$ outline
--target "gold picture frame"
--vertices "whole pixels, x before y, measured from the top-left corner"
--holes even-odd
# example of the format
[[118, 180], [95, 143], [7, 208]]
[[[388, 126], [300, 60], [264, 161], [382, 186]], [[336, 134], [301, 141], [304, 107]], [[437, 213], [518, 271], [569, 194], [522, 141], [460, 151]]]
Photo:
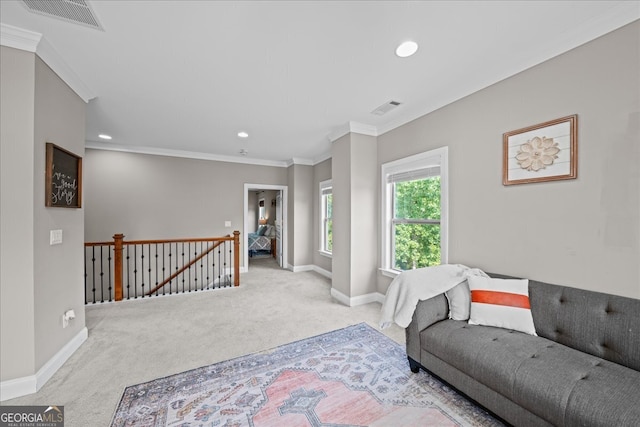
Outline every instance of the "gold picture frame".
[[503, 134], [503, 185], [510, 185], [573, 179], [577, 178], [577, 115], [571, 115], [509, 132]]

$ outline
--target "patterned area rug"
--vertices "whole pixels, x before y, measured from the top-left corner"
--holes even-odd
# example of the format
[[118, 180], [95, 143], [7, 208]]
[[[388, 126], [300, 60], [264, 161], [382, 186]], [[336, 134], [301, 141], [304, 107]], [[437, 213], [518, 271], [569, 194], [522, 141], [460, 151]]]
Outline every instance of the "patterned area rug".
[[254, 354], [196, 369], [126, 388], [112, 421], [112, 426], [240, 427], [245, 426], [293, 427], [298, 426], [329, 427], [360, 426], [393, 427], [410, 426], [499, 426], [503, 425], [453, 390], [423, 371], [414, 375], [409, 368], [404, 347], [363, 323]]

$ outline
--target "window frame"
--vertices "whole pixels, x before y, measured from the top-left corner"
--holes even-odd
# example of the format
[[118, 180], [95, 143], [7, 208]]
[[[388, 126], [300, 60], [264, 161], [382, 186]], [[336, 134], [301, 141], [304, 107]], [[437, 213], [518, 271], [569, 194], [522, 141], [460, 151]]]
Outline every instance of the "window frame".
[[445, 146], [382, 164], [381, 169], [381, 250], [380, 258], [381, 262], [380, 270], [384, 276], [394, 277], [400, 274], [401, 270], [395, 269], [393, 260], [395, 247], [393, 235], [394, 220], [393, 215], [394, 200], [393, 183], [388, 182], [389, 176], [394, 174], [411, 172], [437, 165], [440, 167], [440, 185], [441, 189], [440, 202], [440, 238], [441, 264], [448, 264], [448, 147]]
[[328, 257], [332, 257], [332, 251], [326, 249], [326, 244], [327, 225], [326, 208], [326, 202], [325, 193], [327, 189], [331, 189], [331, 194], [333, 194], [332, 189], [332, 181], [330, 178], [329, 180], [321, 181], [319, 184], [319, 205], [320, 209], [319, 222], [319, 253], [323, 255]]

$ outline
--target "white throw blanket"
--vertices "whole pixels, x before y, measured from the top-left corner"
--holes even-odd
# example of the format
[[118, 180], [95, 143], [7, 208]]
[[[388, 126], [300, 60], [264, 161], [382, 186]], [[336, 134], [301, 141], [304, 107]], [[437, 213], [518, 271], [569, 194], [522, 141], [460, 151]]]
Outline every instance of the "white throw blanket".
[[472, 275], [484, 277], [489, 277], [482, 271], [478, 269], [472, 269], [463, 265], [444, 264], [436, 266], [404, 271], [393, 280], [388, 289], [381, 311], [380, 327], [383, 329], [389, 326], [394, 322], [405, 329], [410, 324], [416, 307], [419, 301], [431, 298], [447, 291], [466, 280], [468, 276]]

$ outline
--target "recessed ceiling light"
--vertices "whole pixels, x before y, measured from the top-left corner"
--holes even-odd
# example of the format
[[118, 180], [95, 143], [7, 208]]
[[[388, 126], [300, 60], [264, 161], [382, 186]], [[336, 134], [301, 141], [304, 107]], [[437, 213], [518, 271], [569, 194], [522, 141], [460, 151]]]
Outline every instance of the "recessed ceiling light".
[[237, 136], [241, 138], [248, 138], [249, 134], [247, 132], [241, 131], [242, 132], [238, 132]]
[[418, 48], [418, 44], [416, 42], [410, 41], [405, 41], [398, 46], [396, 50], [396, 55], [400, 57], [408, 57], [416, 53], [416, 52]]
[[110, 135], [104, 134], [98, 134], [99, 138], [106, 140], [112, 140], [112, 137]]

